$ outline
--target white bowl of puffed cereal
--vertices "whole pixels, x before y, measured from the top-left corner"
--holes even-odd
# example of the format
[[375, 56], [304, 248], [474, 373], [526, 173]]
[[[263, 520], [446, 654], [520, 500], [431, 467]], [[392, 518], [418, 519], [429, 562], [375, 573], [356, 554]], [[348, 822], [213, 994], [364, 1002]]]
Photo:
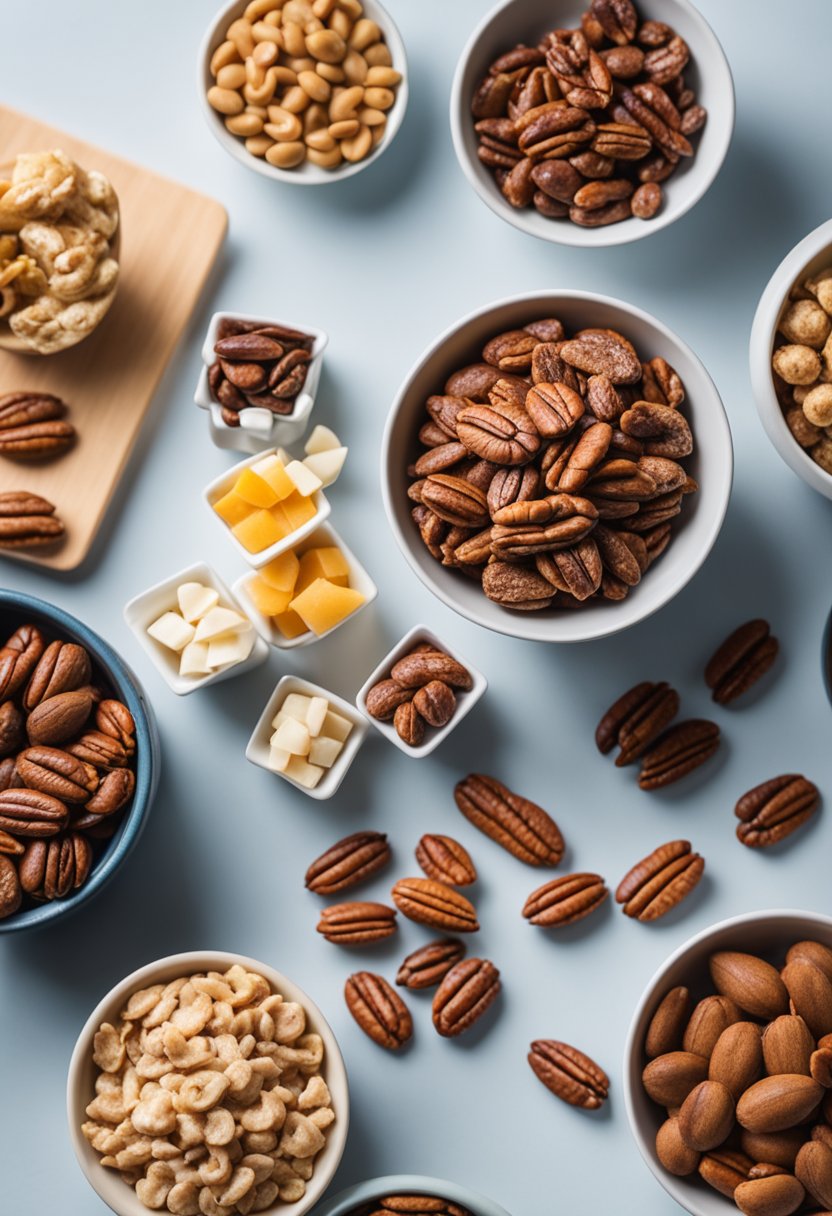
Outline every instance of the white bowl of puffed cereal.
[[349, 1117], [348, 1083], [342, 1055], [331, 1029], [313, 1001], [289, 979], [261, 962], [227, 952], [191, 952], [170, 956], [138, 969], [113, 988], [92, 1012], [78, 1038], [69, 1066], [67, 1101], [70, 1135], [79, 1164], [98, 1196], [119, 1216], [144, 1216], [149, 1209], [206, 1216], [251, 1212], [305, 1214], [321, 1199], [337, 1168], [345, 1146]]
[[235, 0], [216, 15], [203, 40], [199, 54], [198, 85], [201, 105], [211, 130], [224, 149], [239, 162], [273, 180], [299, 185], [318, 185], [342, 180], [368, 167], [390, 146], [403, 121], [408, 99], [408, 75], [404, 43], [392, 18], [378, 0], [269, 0]]
[[773, 274], [761, 298], [753, 322], [750, 343], [750, 372], [757, 409], [767, 435], [787, 465], [815, 490], [832, 500], [832, 219], [817, 228], [788, 253]]

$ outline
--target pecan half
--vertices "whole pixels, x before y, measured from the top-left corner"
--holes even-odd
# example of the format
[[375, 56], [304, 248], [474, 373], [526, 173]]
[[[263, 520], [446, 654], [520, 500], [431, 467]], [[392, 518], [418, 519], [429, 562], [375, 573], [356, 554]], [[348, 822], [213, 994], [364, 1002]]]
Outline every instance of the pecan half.
[[740, 626], [722, 643], [705, 668], [705, 682], [712, 691], [713, 700], [719, 704], [729, 704], [749, 690], [772, 666], [779, 652], [779, 641], [771, 635], [769, 623], [762, 619], [754, 619]]
[[419, 990], [437, 985], [452, 968], [465, 957], [465, 944], [453, 938], [429, 943], [408, 955], [402, 963], [396, 977], [396, 984], [410, 989]]
[[0, 829], [16, 837], [37, 838], [57, 835], [66, 825], [69, 813], [66, 805], [58, 799], [48, 794], [25, 788], [10, 788], [0, 793]]
[[689, 425], [683, 415], [675, 408], [645, 401], [638, 401], [620, 417], [619, 426], [625, 434], [644, 441], [646, 455], [677, 459], [689, 455], [693, 450], [693, 440]]
[[398, 881], [392, 889], [392, 898], [398, 909], [409, 919], [434, 928], [458, 932], [476, 932], [479, 928], [475, 907], [468, 899], [444, 883], [431, 878], [406, 878]]
[[[422, 488], [421, 499], [439, 518], [455, 526], [474, 528], [482, 528], [489, 520], [489, 513], [485, 493], [463, 478], [445, 473], [435, 473], [428, 476]], [[463, 445], [447, 445], [456, 448]]]
[[471, 957], [455, 965], [444, 977], [435, 995], [432, 1008], [433, 1022], [438, 1033], [444, 1037], [455, 1037], [471, 1028], [494, 1002], [498, 995], [501, 987], [499, 970], [490, 961]]
[[413, 696], [413, 707], [428, 724], [436, 728], [442, 728], [450, 721], [456, 711], [456, 697], [450, 686], [442, 680], [433, 680], [418, 689]]
[[574, 873], [551, 880], [532, 892], [526, 901], [521, 914], [534, 925], [546, 927], [563, 927], [574, 923], [591, 914], [605, 902], [609, 893], [603, 878], [595, 873]]
[[654, 921], [672, 910], [692, 891], [701, 878], [706, 863], [700, 854], [692, 852], [690, 841], [678, 840], [660, 846], [633, 867], [621, 881], [616, 891], [616, 901], [621, 904], [626, 915], [644, 922]]
[[38, 663], [46, 645], [40, 630], [35, 625], [22, 625], [15, 631], [0, 650], [0, 698], [9, 698], [14, 696], [26, 683]]
[[98, 731], [117, 740], [129, 755], [135, 751], [135, 723], [129, 708], [121, 702], [111, 698], [106, 698], [99, 703], [96, 709], [95, 722]]
[[747, 1179], [754, 1163], [743, 1152], [723, 1148], [703, 1154], [698, 1169], [700, 1177], [713, 1188], [728, 1198], [733, 1199], [736, 1188]]
[[0, 429], [0, 456], [23, 458], [37, 458], [55, 455], [68, 449], [74, 442], [76, 435], [75, 428], [67, 421], [58, 420], [54, 421], [44, 421]]
[[590, 1110], [599, 1109], [607, 1099], [609, 1088], [609, 1079], [606, 1074], [593, 1060], [578, 1049], [557, 1040], [536, 1040], [531, 1045], [528, 1061], [539, 1080], [557, 1097], [568, 1104]]
[[638, 786], [645, 790], [654, 790], [675, 782], [690, 773], [714, 755], [720, 745], [720, 730], [715, 723], [702, 719], [691, 719], [679, 723], [671, 728], [643, 754]]
[[534, 866], [559, 864], [564, 852], [564, 841], [558, 826], [546, 811], [528, 799], [514, 793], [494, 778], [479, 774], [471, 774], [456, 785], [454, 795], [458, 808], [473, 825], [520, 860]]
[[551, 583], [540, 575], [536, 571], [512, 562], [495, 561], [485, 567], [482, 577], [482, 584], [485, 595], [494, 602], [508, 606], [514, 609], [536, 609], [549, 606], [553, 600], [555, 590]]
[[540, 434], [546, 437], [555, 437], [565, 434], [572, 429], [585, 410], [584, 402], [580, 394], [564, 383], [537, 382], [529, 391], [525, 399], [525, 408]]
[[25, 733], [23, 716], [15, 703], [11, 699], [0, 704], [0, 757], [5, 757], [16, 751], [23, 740]]
[[48, 546], [55, 543], [63, 537], [65, 530], [63, 522], [55, 513], [55, 506], [40, 496], [24, 491], [0, 492], [0, 547], [11, 549]]
[[500, 464], [514, 465], [525, 464], [533, 458], [540, 446], [540, 437], [532, 420], [525, 410], [506, 401], [498, 409], [491, 405], [470, 404], [457, 414], [457, 433], [461, 442], [472, 452], [484, 459]]
[[98, 787], [86, 803], [85, 811], [100, 818], [111, 815], [123, 808], [133, 795], [135, 788], [135, 776], [132, 770], [126, 767], [113, 769], [106, 772]]
[[412, 1017], [403, 1001], [387, 981], [381, 976], [366, 971], [362, 971], [349, 976], [345, 986], [345, 1000], [350, 1013], [364, 1033], [380, 1046], [389, 1050], [398, 1050], [411, 1039], [413, 1032]]
[[371, 687], [365, 698], [365, 707], [368, 714], [378, 720], [387, 721], [392, 719], [398, 706], [410, 700], [413, 695], [413, 690], [403, 686], [395, 680], [389, 678], [380, 681]]
[[469, 886], [477, 881], [477, 871], [466, 849], [458, 842], [449, 836], [434, 834], [424, 834], [418, 843], [415, 853], [417, 862], [429, 877], [450, 886]]
[[384, 939], [392, 935], [397, 929], [395, 910], [381, 903], [357, 901], [332, 905], [322, 910], [317, 929], [328, 941], [341, 945], [367, 945]]
[[17, 866], [4, 853], [0, 853], [0, 920], [15, 913], [20, 907], [23, 897], [23, 892], [19, 880]]
[[575, 546], [550, 553], [540, 554], [535, 558], [538, 571], [557, 589], [581, 601], [586, 600], [596, 592], [601, 584], [603, 570], [599, 551], [592, 538], [590, 537], [579, 542]]
[[89, 655], [85, 648], [76, 644], [56, 640], [46, 647], [33, 672], [24, 693], [23, 706], [29, 712], [51, 697], [64, 692], [73, 691], [89, 683], [91, 676], [91, 664]]
[[89, 718], [93, 704], [92, 694], [86, 688], [69, 692], [62, 692], [38, 704], [28, 716], [26, 724], [27, 733], [31, 743], [52, 746], [62, 743], [77, 736]]
[[86, 803], [99, 784], [98, 774], [95, 769], [62, 750], [45, 746], [34, 746], [21, 751], [16, 760], [17, 771], [27, 787], [49, 794], [67, 803]]
[[467, 691], [473, 687], [473, 681], [469, 672], [457, 661], [450, 656], [434, 649], [426, 651], [414, 651], [398, 660], [391, 670], [391, 678], [403, 687], [412, 690], [423, 686], [434, 680], [439, 680], [451, 686]]
[[412, 700], [407, 700], [396, 707], [393, 717], [393, 725], [398, 735], [407, 746], [415, 748], [421, 746], [425, 738], [426, 728], [425, 719], [421, 716]]
[[602, 717], [595, 734], [596, 745], [602, 754], [607, 754], [617, 743], [620, 749], [616, 762], [617, 767], [627, 765], [640, 756], [659, 736], [678, 712], [680, 701], [678, 693], [665, 682], [658, 683], [642, 682], [623, 694]]
[[67, 411], [63, 401], [53, 394], [21, 391], [0, 395], [0, 432], [37, 423], [62, 419]]
[[85, 836], [77, 832], [70, 832], [63, 836], [49, 840], [39, 839], [30, 841], [19, 864], [20, 887], [27, 893], [39, 899], [48, 901], [65, 897], [83, 885], [89, 874], [93, 860], [92, 848]]
[[361, 831], [350, 835], [337, 842], [311, 863], [306, 872], [305, 885], [308, 890], [324, 895], [334, 894], [366, 880], [386, 866], [392, 857], [386, 834], [374, 831]]
[[590, 375], [606, 375], [613, 385], [636, 383], [642, 376], [641, 364], [631, 343], [621, 335], [611, 330], [586, 329], [562, 345], [560, 355], [569, 364]]
[[766, 781], [746, 792], [737, 802], [734, 813], [740, 821], [736, 833], [739, 840], [749, 847], [761, 848], [777, 844], [808, 821], [820, 806], [820, 796], [817, 787], [803, 776], [795, 774], [787, 774]]

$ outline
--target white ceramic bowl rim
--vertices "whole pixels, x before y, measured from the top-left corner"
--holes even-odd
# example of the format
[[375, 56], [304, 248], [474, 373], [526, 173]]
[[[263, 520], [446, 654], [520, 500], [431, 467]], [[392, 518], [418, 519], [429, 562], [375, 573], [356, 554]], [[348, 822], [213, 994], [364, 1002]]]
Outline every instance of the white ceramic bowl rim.
[[314, 1216], [347, 1216], [356, 1205], [391, 1194], [398, 1193], [432, 1195], [467, 1207], [477, 1216], [510, 1216], [504, 1208], [486, 1196], [455, 1183], [420, 1175], [390, 1175], [369, 1180], [350, 1187], [325, 1202], [315, 1211]]
[[365, 16], [375, 20], [381, 28], [395, 67], [403, 76], [397, 88], [395, 103], [387, 113], [388, 120], [384, 136], [368, 156], [358, 162], [344, 163], [334, 170], [327, 170], [306, 161], [296, 170], [283, 170], [248, 152], [242, 139], [226, 130], [218, 113], [211, 107], [206, 96], [210, 78], [210, 58], [223, 39], [225, 30], [234, 16], [241, 16], [246, 6], [245, 0], [233, 0], [216, 13], [201, 41], [197, 64], [197, 86], [201, 108], [212, 133], [224, 150], [246, 167], [272, 180], [300, 186], [319, 186], [344, 181], [372, 165], [393, 142], [404, 120], [409, 94], [409, 75], [405, 45], [395, 22], [379, 0], [363, 0]]
[[[158, 975], [229, 967], [236, 964], [260, 973], [283, 995], [303, 1005], [311, 1025], [325, 1042], [324, 1074], [336, 1108], [336, 1118], [305, 1196], [290, 1209], [298, 1216], [303, 1216], [323, 1195], [336, 1172], [345, 1148], [349, 1123], [349, 1091], [345, 1063], [335, 1036], [318, 1005], [293, 981], [267, 964], [247, 956], [220, 950], [198, 950], [171, 955], [146, 964], [125, 977], [103, 996], [84, 1023], [72, 1052], [67, 1076], [66, 1107], [71, 1142], [80, 1168], [96, 1193], [119, 1216], [142, 1216], [147, 1210], [117, 1173], [99, 1165], [98, 1156], [81, 1133], [78, 1112], [84, 1110], [76, 1094], [85, 1065], [91, 1060], [93, 1036], [104, 1018], [133, 992], [156, 982]], [[289, 1209], [281, 1203], [264, 1210], [264, 1216], [273, 1216]], [[326, 1177], [319, 1161], [327, 1153]], [[117, 1204], [119, 1195], [124, 1195], [124, 1204]]]
[[[720, 106], [709, 108], [707, 145], [703, 148], [704, 135], [699, 136], [694, 156], [683, 177], [671, 181], [662, 210], [649, 222], [634, 218], [599, 228], [583, 228], [568, 221], [550, 220], [540, 217], [535, 210], [513, 208], [503, 199], [490, 172], [473, 159], [469, 150], [473, 129], [468, 90], [469, 65], [481, 39], [506, 9], [518, 4], [518, 0], [501, 0], [480, 21], [469, 38], [460, 56], [454, 76], [450, 99], [450, 121], [453, 144], [459, 164], [475, 192], [496, 215], [520, 230], [553, 243], [575, 246], [605, 247], [632, 242], [650, 236], [678, 220], [700, 201], [720, 172], [732, 140], [735, 120], [735, 94], [730, 66], [718, 38], [699, 10], [687, 0], [654, 0], [649, 14], [673, 24], [673, 9], [680, 10], [695, 27], [707, 50], [705, 55], [693, 55], [701, 79], [707, 78], [719, 92]], [[536, 14], [543, 34], [546, 8], [538, 4]], [[690, 187], [687, 191], [673, 190], [689, 179]], [[586, 6], [575, 4], [575, 14]]]
[[687, 1194], [681, 1190], [680, 1184], [690, 1180], [674, 1177], [654, 1161], [652, 1151], [653, 1143], [645, 1137], [635, 1105], [633, 1077], [635, 1059], [639, 1061], [638, 1075], [641, 1075], [643, 1021], [646, 1011], [658, 1001], [664, 979], [680, 961], [710, 939], [727, 936], [733, 931], [740, 931], [756, 924], [776, 920], [786, 928], [791, 921], [802, 923], [812, 921], [832, 933], [832, 917], [817, 912], [793, 909], [767, 909], [733, 916], [706, 927], [681, 944], [656, 970], [645, 987], [638, 1001], [627, 1032], [623, 1060], [623, 1088], [625, 1108], [631, 1132], [643, 1159], [656, 1179], [673, 1199], [688, 1211], [696, 1213], [713, 1210], [713, 1203], [728, 1216], [735, 1210], [729, 1201], [724, 1202], [706, 1187], [703, 1193], [703, 1200], [712, 1200], [700, 1209], [690, 1208]]
[[[576, 642], [602, 638], [647, 619], [680, 593], [699, 570], [709, 554], [722, 527], [730, 498], [733, 472], [733, 452], [730, 426], [716, 386], [704, 365], [692, 349], [660, 320], [636, 306], [616, 298], [588, 291], [561, 288], [520, 294], [495, 300], [452, 323], [424, 350], [405, 377], [387, 416], [382, 439], [380, 465], [382, 496], [388, 520], [399, 547], [413, 571], [442, 602], [462, 616], [497, 632], [527, 640]], [[671, 347], [675, 346], [696, 368], [716, 405], [709, 425], [721, 429], [721, 442], [725, 450], [727, 466], [723, 486], [713, 488], [712, 518], [700, 543], [697, 560], [646, 609], [637, 594], [618, 603], [597, 605], [571, 612], [571, 620], [586, 618], [586, 628], [566, 636], [557, 636], [557, 618], [547, 615], [544, 619], [553, 624], [552, 637], [543, 636], [543, 631], [532, 628], [535, 617], [542, 618], [544, 614], [505, 611], [492, 617], [462, 608], [453, 590], [455, 585], [453, 574], [439, 567], [427, 579], [414, 555], [415, 539], [411, 532], [406, 533], [399, 526], [388, 467], [394, 432], [399, 424], [399, 413], [414, 380], [458, 332], [496, 312], [515, 306], [562, 302], [568, 306], [570, 301], [599, 306], [623, 313], [622, 326], [628, 316], [656, 330]], [[654, 581], [662, 576], [660, 562], [652, 576]], [[398, 486], [401, 493], [405, 490], [403, 471]], [[483, 595], [483, 603], [496, 608]]]

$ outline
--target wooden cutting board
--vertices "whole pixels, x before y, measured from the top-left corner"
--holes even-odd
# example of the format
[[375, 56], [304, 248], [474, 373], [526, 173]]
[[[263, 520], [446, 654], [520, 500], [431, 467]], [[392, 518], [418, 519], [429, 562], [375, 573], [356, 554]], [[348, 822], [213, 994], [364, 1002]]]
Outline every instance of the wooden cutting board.
[[218, 202], [35, 120], [0, 105], [0, 164], [8, 163], [21, 151], [62, 149], [85, 167], [99, 169], [110, 179], [119, 197], [122, 229], [119, 291], [109, 312], [92, 336], [71, 350], [51, 356], [13, 354], [0, 349], [0, 393], [22, 390], [46, 391], [62, 397], [71, 408], [68, 417], [78, 431], [78, 441], [71, 451], [48, 461], [21, 461], [0, 457], [0, 491], [26, 489], [54, 503], [68, 530], [62, 545], [54, 550], [0, 554], [61, 571], [76, 569], [86, 557], [124, 471], [155, 390], [195, 306], [228, 228], [226, 212]]

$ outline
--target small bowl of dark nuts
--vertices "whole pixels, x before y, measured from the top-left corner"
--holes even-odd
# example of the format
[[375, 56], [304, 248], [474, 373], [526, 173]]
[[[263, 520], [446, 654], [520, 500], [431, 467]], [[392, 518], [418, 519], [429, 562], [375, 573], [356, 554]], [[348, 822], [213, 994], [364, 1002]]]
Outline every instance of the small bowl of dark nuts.
[[459, 164], [477, 194], [496, 214], [519, 229], [547, 241], [574, 246], [607, 246], [638, 240], [674, 222], [698, 202], [716, 178], [730, 146], [734, 120], [734, 92], [730, 69], [718, 40], [699, 12], [686, 0], [560, 0], [543, 7], [535, 0], [502, 0], [474, 30], [460, 58], [452, 88], [449, 119]]
[[396, 1214], [400, 1216], [417, 1216], [421, 1213], [433, 1213], [437, 1216], [509, 1216], [505, 1209], [493, 1200], [458, 1184], [418, 1175], [395, 1175], [370, 1180], [353, 1186], [324, 1202], [316, 1211], [316, 1216], [384, 1216]]
[[321, 374], [323, 353], [328, 343], [328, 335], [322, 330], [309, 327], [303, 328], [249, 314], [218, 312], [212, 316], [202, 350], [203, 364], [194, 397], [195, 404], [210, 413], [210, 431], [217, 447], [254, 454], [279, 445], [289, 445], [301, 439], [307, 429]]
[[0, 594], [0, 868], [0, 933], [34, 928], [52, 922], [85, 903], [114, 877], [141, 835], [157, 783], [159, 742], [153, 712], [132, 672], [104, 640], [76, 618], [40, 599], [6, 590]]

